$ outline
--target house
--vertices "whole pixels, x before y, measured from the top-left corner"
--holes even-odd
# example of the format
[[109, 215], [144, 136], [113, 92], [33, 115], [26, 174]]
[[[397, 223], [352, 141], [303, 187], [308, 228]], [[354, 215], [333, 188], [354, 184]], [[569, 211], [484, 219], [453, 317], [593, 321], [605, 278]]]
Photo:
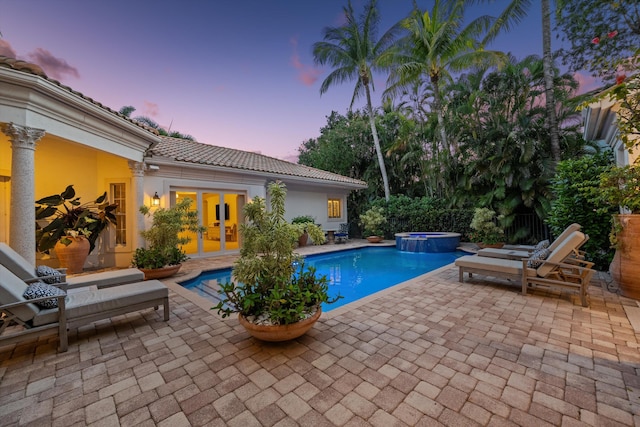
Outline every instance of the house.
[[[627, 150], [620, 136], [616, 120], [617, 111], [620, 107], [619, 103], [606, 96], [600, 96], [583, 110], [583, 138], [588, 141], [595, 141], [599, 142], [601, 146], [610, 148], [614, 156], [614, 161], [617, 166], [623, 166], [633, 164], [638, 158], [640, 154], [638, 150], [632, 151]], [[609, 90], [609, 89], [599, 89], [593, 92], [594, 95]], [[633, 77], [637, 79], [638, 75]]]
[[[90, 256], [84, 268], [129, 265], [134, 250], [145, 245], [138, 232], [145, 227], [145, 217], [137, 211], [140, 206], [167, 207], [184, 197], [192, 198], [207, 231], [201, 236], [196, 236], [186, 250], [190, 257], [209, 256], [237, 252], [239, 248], [238, 225], [243, 221], [242, 206], [255, 196], [266, 197], [266, 184], [278, 178], [288, 187], [287, 219], [300, 215], [313, 215], [326, 231], [338, 229], [338, 225], [347, 221], [346, 198], [351, 191], [366, 188], [366, 182], [254, 153], [161, 136], [155, 131], [50, 78], [35, 64], [0, 56], [0, 241], [7, 242], [24, 257], [36, 264], [35, 241], [35, 218], [34, 201], [49, 195], [61, 193], [67, 185], [73, 184], [77, 194], [84, 200], [92, 200], [107, 190], [110, 201], [118, 204], [118, 226], [103, 235], [98, 249]], [[37, 262], [55, 265], [56, 261], [44, 258]]]

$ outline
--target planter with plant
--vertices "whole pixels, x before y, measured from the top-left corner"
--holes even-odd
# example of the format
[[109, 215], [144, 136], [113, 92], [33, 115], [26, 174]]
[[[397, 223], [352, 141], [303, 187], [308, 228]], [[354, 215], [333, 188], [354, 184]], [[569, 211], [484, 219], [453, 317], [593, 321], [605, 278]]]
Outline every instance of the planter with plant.
[[504, 245], [505, 235], [501, 222], [503, 219], [503, 215], [497, 215], [496, 212], [488, 208], [476, 208], [474, 211], [474, 215], [470, 224], [470, 229], [475, 230], [469, 234], [472, 241], [482, 248], [490, 247], [495, 248], [499, 248]]
[[310, 238], [312, 243], [316, 245], [324, 244], [325, 240], [324, 232], [320, 226], [315, 223], [315, 218], [309, 215], [300, 216], [294, 217], [291, 222], [293, 226], [299, 235], [298, 240], [298, 246], [302, 247], [308, 244]]
[[382, 227], [387, 221], [387, 220], [384, 214], [384, 208], [377, 206], [379, 207], [373, 207], [369, 209], [364, 213], [360, 215], [360, 223], [363, 228], [363, 235], [370, 243], [380, 243], [384, 238], [384, 232]]
[[189, 259], [180, 246], [190, 243], [191, 239], [185, 232], [203, 233], [207, 228], [200, 225], [198, 218], [198, 211], [190, 209], [192, 199], [184, 198], [170, 208], [158, 208], [153, 213], [151, 208], [144, 206], [140, 207], [140, 212], [153, 218], [150, 228], [139, 232], [146, 242], [146, 247], [136, 249], [132, 261], [132, 266], [138, 268], [145, 273], [145, 279], [169, 277], [177, 272], [181, 267], [181, 263]]
[[311, 267], [307, 268], [299, 255], [295, 254], [294, 247], [299, 235], [298, 229], [284, 219], [285, 210], [286, 186], [280, 182], [271, 182], [268, 187], [271, 203], [271, 209], [267, 210], [265, 199], [257, 196], [243, 208], [246, 222], [239, 227], [244, 242], [238, 259], [233, 265], [232, 282], [220, 285], [221, 300], [214, 308], [223, 318], [238, 312], [240, 322], [252, 336], [265, 341], [284, 341], [293, 339], [307, 332], [321, 315], [321, 303], [331, 303], [338, 299], [329, 297], [327, 280], [325, 276], [317, 276], [315, 269]]
[[36, 201], [36, 234], [37, 250], [47, 254], [53, 249], [60, 262], [60, 266], [67, 269], [67, 273], [73, 274], [82, 272], [87, 256], [95, 249], [97, 240], [101, 233], [111, 224], [115, 225], [117, 221], [115, 214], [117, 205], [108, 202], [106, 192], [93, 201], [81, 203], [75, 192], [73, 185], [69, 185], [61, 194], [48, 196]]
[[631, 298], [640, 299], [640, 166], [625, 166], [623, 167], [612, 167], [600, 176], [600, 186], [597, 198], [613, 206], [618, 206], [623, 213], [613, 215], [612, 222], [611, 242], [616, 251], [610, 267], [612, 278], [618, 283], [622, 295]]

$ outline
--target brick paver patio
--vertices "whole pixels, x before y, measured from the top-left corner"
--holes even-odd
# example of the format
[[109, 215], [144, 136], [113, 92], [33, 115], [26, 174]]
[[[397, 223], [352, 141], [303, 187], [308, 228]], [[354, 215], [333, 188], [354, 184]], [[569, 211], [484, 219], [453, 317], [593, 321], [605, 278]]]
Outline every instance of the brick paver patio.
[[[68, 353], [56, 353], [56, 337], [9, 347], [0, 347], [0, 425], [109, 426], [297, 426], [511, 426], [625, 426], [640, 425], [640, 331], [634, 330], [625, 310], [637, 310], [637, 302], [607, 291], [600, 276], [591, 284], [591, 307], [583, 308], [573, 295], [537, 291], [522, 297], [518, 284], [478, 278], [459, 284], [455, 267], [449, 266], [367, 299], [324, 314], [308, 335], [290, 343], [270, 344], [252, 340], [235, 319], [223, 319], [208, 309], [210, 304], [171, 282], [171, 320], [165, 323], [157, 312], [146, 310], [70, 331], [70, 347]], [[213, 260], [194, 260], [186, 263], [182, 278], [205, 266], [211, 268]]]

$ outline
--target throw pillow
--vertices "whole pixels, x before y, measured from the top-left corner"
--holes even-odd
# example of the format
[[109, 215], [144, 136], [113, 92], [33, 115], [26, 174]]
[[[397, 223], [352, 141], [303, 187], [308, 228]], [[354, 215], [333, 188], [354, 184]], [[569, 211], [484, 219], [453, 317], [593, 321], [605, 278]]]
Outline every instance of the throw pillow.
[[550, 252], [547, 248], [543, 248], [535, 251], [533, 253], [529, 258], [527, 263], [527, 267], [531, 268], [535, 268], [539, 267], [542, 263], [542, 261], [546, 259], [549, 256]]
[[[28, 286], [26, 291], [24, 292], [23, 297], [27, 299], [33, 299], [50, 296], [53, 297], [65, 295], [64, 291], [52, 285], [41, 282], [34, 282]], [[43, 308], [58, 308], [58, 301], [55, 297], [54, 299], [45, 300], [34, 303]]]
[[62, 279], [62, 274], [57, 270], [53, 268], [43, 265], [41, 265], [36, 268], [36, 273], [38, 277], [47, 277], [41, 281], [50, 284], [57, 283], [61, 283]]
[[545, 249], [549, 247], [550, 243], [550, 241], [548, 240], [543, 240], [539, 242], [538, 243], [534, 248], [534, 250]]

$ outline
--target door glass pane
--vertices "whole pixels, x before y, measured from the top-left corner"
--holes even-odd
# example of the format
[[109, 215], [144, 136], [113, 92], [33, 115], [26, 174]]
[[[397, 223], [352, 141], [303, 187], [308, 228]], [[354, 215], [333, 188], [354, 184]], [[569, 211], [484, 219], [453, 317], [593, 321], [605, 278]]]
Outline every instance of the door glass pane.
[[[182, 237], [186, 236], [191, 238], [190, 242], [182, 246], [182, 249], [188, 254], [198, 254], [198, 240], [199, 236], [193, 232], [186, 231], [180, 233], [179, 236]], [[190, 210], [197, 211], [197, 196], [196, 192], [176, 191], [176, 203], [177, 203], [186, 198], [193, 200], [190, 206]]]
[[210, 193], [204, 192], [202, 195], [202, 225], [207, 228], [203, 236], [203, 248], [204, 252], [215, 252], [221, 250], [221, 237], [220, 228], [221, 224], [219, 204], [220, 204], [220, 195], [217, 193]]

